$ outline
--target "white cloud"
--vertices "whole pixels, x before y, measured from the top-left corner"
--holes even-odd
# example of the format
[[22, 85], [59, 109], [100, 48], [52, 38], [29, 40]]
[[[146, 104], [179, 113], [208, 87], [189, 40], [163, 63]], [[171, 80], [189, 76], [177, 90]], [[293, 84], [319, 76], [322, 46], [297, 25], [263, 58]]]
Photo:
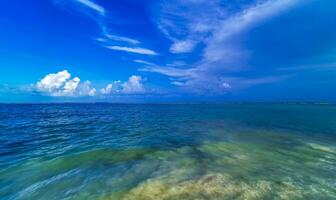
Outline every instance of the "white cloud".
[[[99, 27], [102, 35], [93, 37], [97, 41], [101, 44], [98, 44], [110, 49], [115, 50], [140, 54], [149, 55], [157, 55], [157, 53], [151, 50], [144, 48], [138, 47], [141, 42], [135, 39], [128, 37], [114, 34], [115, 29], [114, 31], [113, 27], [110, 27], [111, 23], [107, 23], [114, 17], [112, 16], [108, 16], [108, 13], [104, 7], [96, 3], [92, 0], [53, 0], [57, 5], [71, 7], [69, 8], [75, 9], [94, 20]], [[87, 12], [89, 8], [91, 12], [91, 9], [100, 15], [91, 15], [93, 13]], [[125, 43], [133, 47], [124, 47]], [[108, 45], [114, 45], [109, 48]], [[83, 9], [83, 7], [88, 8], [88, 9]]]
[[143, 93], [147, 92], [143, 84], [143, 80], [144, 80], [141, 76], [133, 75], [129, 77], [127, 81], [123, 82], [122, 82], [119, 80], [113, 82], [113, 84], [110, 83], [100, 90], [100, 94], [104, 96], [113, 95], [126, 95]]
[[96, 89], [91, 86], [91, 82], [89, 81], [85, 81], [85, 82], [79, 85], [76, 92], [77, 94], [75, 95], [80, 96], [95, 96], [96, 94]]
[[172, 77], [189, 78], [194, 77], [196, 73], [196, 69], [195, 68], [185, 69], [180, 69], [172, 67], [166, 67], [154, 66], [152, 67], [147, 67], [139, 69], [141, 71], [149, 72], [153, 72], [161, 74]]
[[215, 27], [215, 23], [221, 19], [225, 16], [225, 12], [222, 8], [223, 3], [219, 0], [213, 0], [209, 1], [203, 0], [173, 0], [169, 1], [163, 1], [158, 8], [158, 12], [153, 20], [157, 23], [159, 30], [161, 30], [164, 35], [173, 42], [169, 50], [173, 53], [185, 53], [190, 52], [196, 47], [199, 42], [202, 42]]
[[135, 47], [131, 47], [115, 46], [107, 46], [105, 47], [112, 50], [128, 52], [133, 53], [147, 55], [156, 55], [158, 54], [154, 51], [148, 49]]
[[65, 81], [64, 88], [64, 93], [69, 94], [71, 94], [72, 95], [77, 88], [80, 82], [80, 79], [77, 77], [75, 77], [75, 78], [66, 82]]
[[195, 45], [196, 45], [194, 41], [189, 40], [185, 40], [183, 41], [178, 41], [174, 42], [170, 48], [170, 51], [173, 53], [185, 53], [190, 52], [194, 49]]
[[130, 38], [122, 36], [113, 35], [109, 34], [105, 34], [105, 37], [111, 40], [125, 42], [136, 45], [136, 44], [140, 44], [141, 43], [137, 40]]
[[92, 1], [88, 0], [76, 0], [76, 1], [85, 6], [99, 13], [99, 14], [104, 16], [105, 14], [105, 9], [101, 6]]
[[142, 60], [137, 59], [135, 60], [134, 61], [134, 62], [147, 65], [152, 66], [156, 65], [154, 64], [153, 63]]
[[222, 85], [223, 88], [231, 88], [231, 85], [228, 83], [224, 82]]
[[206, 60], [210, 61], [214, 61], [221, 60], [226, 58], [230, 55], [236, 55], [240, 52], [233, 52], [232, 47], [229, 45], [231, 41], [230, 40], [233, 36], [245, 30], [262, 22], [269, 18], [282, 12], [287, 10], [299, 2], [301, 0], [269, 0], [259, 3], [244, 10], [223, 20], [216, 22], [217, 28], [213, 30], [211, 36], [207, 41], [204, 55]]
[[141, 93], [145, 91], [145, 90], [142, 83], [143, 80], [141, 76], [138, 76], [134, 75], [130, 77], [129, 77], [128, 81], [124, 82], [122, 85], [122, 92], [127, 94], [134, 93]]
[[127, 81], [123, 82], [119, 80], [113, 82], [108, 84], [97, 92], [96, 88], [92, 87], [92, 83], [87, 80], [83, 82], [80, 81], [80, 78], [77, 77], [71, 78], [71, 74], [66, 70], [55, 73], [51, 73], [47, 75], [35, 84], [32, 84], [29, 88], [30, 91], [35, 91], [45, 95], [57, 97], [72, 97], [95, 96], [105, 96], [114, 94], [125, 95], [144, 93], [147, 92], [143, 84], [144, 79], [141, 76], [135, 75], [130, 76]]
[[88, 93], [89, 96], [95, 96], [96, 94], [96, 89], [94, 88], [92, 88]]
[[64, 70], [54, 74], [50, 74], [46, 75], [43, 79], [38, 82], [37, 81], [36, 87], [38, 91], [45, 92], [53, 93], [53, 92], [58, 90], [63, 87], [66, 82], [71, 76], [71, 74], [66, 70]]
[[229, 12], [221, 1], [189, 0], [173, 0], [161, 4], [161, 12], [158, 17], [158, 27], [173, 43], [169, 50], [173, 53], [180, 53], [191, 52], [196, 46], [200, 42], [204, 44], [204, 49], [201, 55], [201, 59], [194, 64], [190, 68], [175, 66], [177, 67], [161, 66], [148, 66], [139, 70], [144, 71], [153, 72], [169, 76], [172, 84], [181, 86], [189, 91], [212, 91], [219, 92], [231, 88], [244, 87], [248, 85], [260, 84], [277, 81], [279, 78], [273, 78], [263, 77], [254, 79], [252, 78], [234, 77], [226, 76], [227, 70], [238, 70], [245, 66], [244, 63], [248, 55], [248, 50], [242, 49], [242, 45], [238, 44], [239, 41], [235, 40], [240, 33], [247, 31], [274, 16], [286, 11], [302, 0], [267, 0], [251, 2], [244, 5], [235, 12], [231, 10]]
[[157, 23], [159, 29], [173, 42], [169, 50], [173, 53], [183, 53], [190, 52], [196, 47], [198, 43], [203, 42], [207, 44], [213, 42], [214, 45], [220, 45], [223, 49], [223, 43], [216, 43], [216, 42], [228, 39], [233, 35], [246, 29], [274, 15], [286, 10], [302, 0], [269, 0], [255, 1], [255, 3], [240, 2], [243, 6], [235, 13], [227, 6], [228, 4], [218, 0], [207, 1], [203, 0], [172, 0], [170, 1], [163, 1], [158, 8], [158, 12], [153, 20]]
[[112, 84], [108, 84], [105, 88], [103, 88], [100, 90], [101, 94], [106, 95], [106, 94], [110, 94], [111, 93], [113, 88]]
[[179, 86], [183, 86], [186, 84], [184, 82], [176, 81], [172, 81], [171, 84], [174, 85]]
[[89, 95], [90, 96], [94, 96], [95, 92], [95, 89], [91, 87], [90, 82], [87, 81], [81, 84], [79, 78], [77, 77], [71, 79], [71, 74], [66, 70], [64, 70], [59, 72], [46, 75], [46, 76], [35, 84], [35, 90], [44, 94], [51, 96], [85, 96]]

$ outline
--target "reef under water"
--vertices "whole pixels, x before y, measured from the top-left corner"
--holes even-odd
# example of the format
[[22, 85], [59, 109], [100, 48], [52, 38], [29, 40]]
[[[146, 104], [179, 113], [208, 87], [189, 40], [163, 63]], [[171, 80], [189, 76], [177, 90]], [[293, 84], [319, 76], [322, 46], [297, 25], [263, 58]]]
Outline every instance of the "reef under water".
[[[10, 106], [0, 108], [1, 136], [0, 195], [1, 199], [86, 199], [109, 200], [161, 200], [190, 199], [197, 200], [218, 199], [336, 199], [336, 142], [335, 138], [336, 124], [336, 107], [332, 105], [219, 105], [153, 105], [67, 105], [36, 105], [16, 107]], [[22, 110], [26, 113], [17, 117]]]

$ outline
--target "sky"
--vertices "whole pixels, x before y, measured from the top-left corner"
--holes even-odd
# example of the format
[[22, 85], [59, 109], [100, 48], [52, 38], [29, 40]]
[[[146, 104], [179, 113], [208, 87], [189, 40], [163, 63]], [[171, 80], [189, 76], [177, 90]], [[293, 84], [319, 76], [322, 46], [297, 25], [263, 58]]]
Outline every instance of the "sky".
[[0, 102], [148, 102], [193, 101], [336, 101], [336, 1], [328, 0], [147, 0], [1, 0], [0, 5]]

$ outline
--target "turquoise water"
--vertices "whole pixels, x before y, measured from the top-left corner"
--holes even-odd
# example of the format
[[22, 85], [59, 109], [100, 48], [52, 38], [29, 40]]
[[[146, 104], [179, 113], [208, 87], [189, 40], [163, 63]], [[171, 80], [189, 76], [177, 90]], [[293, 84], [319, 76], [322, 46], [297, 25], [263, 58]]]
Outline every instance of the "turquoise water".
[[336, 199], [336, 105], [257, 104], [200, 104], [162, 105], [72, 104], [53, 104], [7, 105], [0, 105], [0, 199], [86, 199], [113, 200], [208, 199]]

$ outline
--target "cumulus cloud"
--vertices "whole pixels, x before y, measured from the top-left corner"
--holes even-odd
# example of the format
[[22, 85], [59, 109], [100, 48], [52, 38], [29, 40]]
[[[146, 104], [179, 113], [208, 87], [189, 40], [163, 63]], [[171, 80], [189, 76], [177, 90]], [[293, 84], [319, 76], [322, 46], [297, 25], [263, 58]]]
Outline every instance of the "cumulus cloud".
[[65, 82], [64, 86], [63, 90], [64, 88], [63, 92], [66, 94], [73, 94], [76, 90], [80, 82], [80, 79], [77, 77], [76, 77], [73, 79]]
[[124, 82], [122, 85], [122, 92], [127, 94], [134, 93], [141, 93], [145, 91], [145, 90], [142, 83], [143, 80], [141, 76], [138, 76], [134, 75], [130, 77], [129, 77], [128, 81]]
[[[55, 93], [56, 90], [56, 92], [61, 88], [63, 88], [64, 84], [68, 81], [71, 76], [71, 74], [66, 70], [64, 70], [57, 73], [51, 74], [46, 75], [43, 79], [38, 82], [37, 81], [36, 88], [37, 90], [42, 92], [51, 93]], [[77, 78], [76, 76], [75, 80]]]
[[129, 95], [134, 94], [145, 93], [146, 90], [143, 84], [144, 80], [141, 76], [135, 75], [130, 76], [127, 81], [123, 82], [119, 80], [113, 82], [108, 84], [104, 87], [97, 91], [96, 88], [93, 87], [91, 82], [87, 80], [83, 82], [77, 77], [71, 78], [71, 74], [66, 70], [55, 73], [51, 73], [47, 75], [39, 81], [33, 85], [34, 92], [35, 91], [45, 95], [57, 97], [67, 97], [100, 96], [107, 96], [115, 94], [122, 95]]
[[113, 88], [112, 84], [108, 84], [105, 88], [103, 88], [100, 90], [101, 94], [106, 95], [106, 94], [110, 94], [111, 93]]
[[83, 82], [85, 83], [81, 83], [80, 78], [76, 77], [75, 76], [72, 80], [71, 78], [71, 74], [66, 70], [65, 70], [55, 73], [51, 73], [47, 75], [35, 84], [35, 90], [38, 92], [51, 96], [94, 96], [95, 94], [95, 88], [91, 88], [91, 83], [88, 81]]
[[143, 93], [147, 92], [143, 84], [144, 79], [141, 76], [133, 75], [129, 77], [127, 81], [123, 82], [119, 80], [113, 82], [113, 84], [110, 83], [105, 86], [107, 87], [105, 87], [100, 90], [100, 94], [104, 96], [113, 95], [126, 95]]
[[91, 86], [91, 82], [89, 81], [85, 81], [84, 83], [80, 84], [79, 85], [77, 89], [77, 95], [80, 96], [95, 96], [96, 94], [96, 89]]

